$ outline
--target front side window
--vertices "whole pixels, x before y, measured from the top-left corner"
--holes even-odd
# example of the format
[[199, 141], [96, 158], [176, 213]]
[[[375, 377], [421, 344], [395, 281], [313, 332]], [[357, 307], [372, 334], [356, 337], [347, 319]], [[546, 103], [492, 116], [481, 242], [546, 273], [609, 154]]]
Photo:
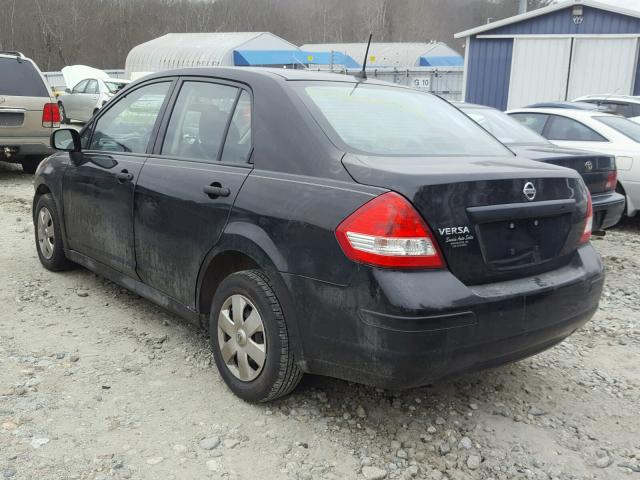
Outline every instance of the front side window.
[[222, 162], [237, 163], [246, 163], [252, 147], [251, 128], [252, 109], [251, 108], [251, 98], [248, 92], [243, 90], [239, 98], [230, 124], [225, 143], [221, 160]]
[[544, 128], [548, 118], [548, 114], [530, 113], [514, 113], [509, 115], [526, 127], [532, 130], [540, 135], [542, 135]]
[[120, 152], [145, 153], [157, 118], [172, 82], [167, 81], [144, 86], [133, 91], [116, 102], [97, 120], [90, 146], [90, 150]]
[[90, 80], [83, 80], [74, 86], [71, 93], [77, 94], [80, 93], [84, 93], [84, 92], [89, 81]]
[[296, 88], [320, 125], [336, 144], [342, 143], [345, 149], [375, 155], [452, 156], [499, 156], [512, 155], [510, 151], [478, 125], [457, 109], [438, 97], [410, 89], [388, 86], [332, 82], [300, 83]]
[[232, 86], [207, 82], [187, 81], [182, 86], [171, 115], [161, 153], [165, 155], [211, 162], [217, 161], [231, 113], [238, 93], [238, 88]]
[[569, 141], [594, 142], [603, 142], [607, 141], [604, 137], [585, 125], [575, 120], [566, 117], [553, 115], [546, 135], [549, 140]]
[[614, 116], [598, 116], [593, 118], [613, 129], [626, 136], [636, 142], [640, 143], [640, 124], [634, 122], [625, 118]]

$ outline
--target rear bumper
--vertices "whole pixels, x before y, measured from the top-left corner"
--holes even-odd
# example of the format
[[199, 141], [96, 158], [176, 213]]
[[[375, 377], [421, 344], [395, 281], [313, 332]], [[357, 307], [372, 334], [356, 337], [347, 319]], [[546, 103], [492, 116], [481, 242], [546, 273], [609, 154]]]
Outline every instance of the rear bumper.
[[507, 363], [539, 352], [561, 341], [590, 319], [597, 308], [604, 280], [601, 259], [590, 244], [581, 247], [570, 264], [554, 271], [528, 278], [479, 286], [467, 287], [448, 271], [430, 271], [402, 272], [362, 267], [350, 287], [333, 285], [294, 275], [285, 275], [286, 283], [294, 294], [308, 371], [392, 389], [407, 388], [428, 384], [453, 375]]
[[592, 196], [593, 208], [593, 231], [603, 230], [617, 224], [624, 212], [625, 204], [625, 200], [624, 196], [616, 192], [609, 192], [611, 193], [595, 194]]
[[[53, 151], [50, 146], [49, 139], [49, 135], [40, 137], [4, 137], [0, 136], [0, 160], [5, 161], [19, 161], [21, 157], [33, 155], [45, 156], [50, 155]], [[9, 154], [6, 153], [8, 149]]]

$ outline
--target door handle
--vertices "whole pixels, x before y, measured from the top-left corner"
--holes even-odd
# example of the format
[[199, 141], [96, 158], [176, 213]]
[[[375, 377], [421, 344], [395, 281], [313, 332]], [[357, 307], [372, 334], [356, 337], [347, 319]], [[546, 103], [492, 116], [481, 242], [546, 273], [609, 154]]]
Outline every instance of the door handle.
[[120, 172], [116, 173], [115, 175], [117, 179], [120, 183], [123, 183], [127, 181], [131, 181], [133, 178], [133, 174], [130, 173], [125, 169]]
[[210, 185], [204, 187], [203, 192], [213, 199], [220, 197], [228, 197], [230, 194], [230, 189], [227, 187], [223, 187], [219, 182], [215, 182]]

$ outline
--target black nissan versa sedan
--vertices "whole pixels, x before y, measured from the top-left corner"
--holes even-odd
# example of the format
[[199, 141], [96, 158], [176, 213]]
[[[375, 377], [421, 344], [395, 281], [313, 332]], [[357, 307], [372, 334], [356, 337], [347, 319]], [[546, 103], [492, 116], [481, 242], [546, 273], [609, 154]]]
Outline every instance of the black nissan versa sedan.
[[604, 279], [601, 259], [590, 243], [592, 212], [590, 195], [577, 171], [519, 158], [455, 107], [435, 96], [396, 85], [344, 76], [291, 70], [202, 68], [157, 73], [131, 83], [79, 133], [64, 128], [52, 134], [52, 144], [59, 152], [43, 161], [35, 177], [34, 216], [37, 250], [43, 266], [58, 271], [79, 263], [209, 330], [214, 358], [223, 379], [235, 394], [251, 402], [272, 400], [293, 390], [305, 371], [390, 388], [420, 386], [458, 373], [494, 366], [535, 354], [563, 340], [591, 317], [598, 305]]
[[617, 181], [617, 170], [614, 156], [557, 146], [503, 112], [493, 108], [469, 103], [454, 103], [460, 109], [518, 155], [527, 158], [572, 168], [580, 173], [592, 196], [593, 216], [593, 231], [598, 232], [617, 224], [624, 213], [625, 205], [625, 197], [616, 191]]

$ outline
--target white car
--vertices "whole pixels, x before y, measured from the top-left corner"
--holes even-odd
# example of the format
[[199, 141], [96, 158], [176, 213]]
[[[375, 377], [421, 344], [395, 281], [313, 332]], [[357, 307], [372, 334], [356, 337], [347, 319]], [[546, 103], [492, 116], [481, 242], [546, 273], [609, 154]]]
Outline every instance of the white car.
[[640, 124], [633, 122], [626, 118], [616, 115], [595, 111], [549, 108], [523, 108], [507, 111], [506, 113], [552, 142], [560, 146], [598, 152], [615, 156], [618, 173], [618, 190], [626, 196], [626, 213], [630, 216], [635, 215], [640, 208]]
[[605, 94], [595, 94], [591, 95], [588, 95], [577, 98], [572, 101], [596, 104], [602, 108], [627, 118], [637, 117], [640, 116], [640, 96]]
[[58, 96], [58, 104], [63, 124], [74, 120], [86, 122], [103, 106], [125, 86], [129, 81], [121, 79], [110, 78], [104, 71], [81, 65], [62, 68], [62, 73], [68, 88], [65, 95]]

